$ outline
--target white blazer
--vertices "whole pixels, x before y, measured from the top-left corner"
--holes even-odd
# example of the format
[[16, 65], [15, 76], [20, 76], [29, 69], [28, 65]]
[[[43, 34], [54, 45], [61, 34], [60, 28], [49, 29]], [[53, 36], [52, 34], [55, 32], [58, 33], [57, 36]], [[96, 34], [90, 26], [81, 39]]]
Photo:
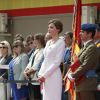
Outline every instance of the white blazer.
[[[40, 67], [40, 64], [43, 58], [43, 52], [44, 48], [40, 48], [42, 49], [36, 49], [34, 53], [32, 54], [31, 59], [27, 66], [27, 68], [31, 67], [36, 71], [35, 74], [31, 75], [32, 80], [36, 80], [37, 81], [38, 75], [38, 71]], [[38, 82], [34, 82], [34, 83], [31, 84], [38, 85], [40, 84]], [[33, 64], [32, 63], [33, 57], [35, 56]]]

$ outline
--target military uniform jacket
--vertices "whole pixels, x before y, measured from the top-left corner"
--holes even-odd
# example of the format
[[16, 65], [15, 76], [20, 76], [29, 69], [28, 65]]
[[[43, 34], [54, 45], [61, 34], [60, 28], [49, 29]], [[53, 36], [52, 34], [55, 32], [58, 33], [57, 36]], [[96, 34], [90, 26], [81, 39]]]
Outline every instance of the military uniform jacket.
[[[85, 45], [83, 49], [82, 48], [78, 56], [80, 62], [80, 66], [78, 68], [73, 74], [73, 75], [75, 78], [76, 79], [77, 79], [82, 75], [86, 76], [86, 73], [91, 70], [95, 70], [98, 63], [98, 52], [96, 47], [94, 43], [92, 42], [94, 41], [91, 41], [89, 42]], [[97, 87], [96, 82], [96, 77], [95, 76], [93, 77], [86, 77], [79, 85], [75, 86], [76, 91], [85, 91], [96, 90], [96, 85]]]

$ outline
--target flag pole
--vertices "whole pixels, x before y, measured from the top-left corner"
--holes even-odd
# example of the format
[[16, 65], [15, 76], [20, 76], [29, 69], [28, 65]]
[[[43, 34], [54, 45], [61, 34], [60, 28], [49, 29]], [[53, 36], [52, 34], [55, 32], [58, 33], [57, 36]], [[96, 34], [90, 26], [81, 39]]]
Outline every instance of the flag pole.
[[80, 45], [81, 41], [79, 33], [80, 33], [81, 25], [81, 0], [74, 0], [74, 4], [73, 13], [74, 11], [73, 16], [73, 20], [72, 25], [73, 35], [72, 48], [71, 61], [71, 65], [69, 67], [68, 71], [64, 79], [66, 83], [65, 86], [66, 87], [65, 91], [68, 91], [69, 90], [71, 94], [71, 100], [76, 100], [76, 96], [74, 88], [75, 84], [75, 82], [72, 82], [69, 80], [67, 74], [68, 76], [68, 73], [73, 72], [78, 68], [80, 64], [77, 56], [80, 50]]

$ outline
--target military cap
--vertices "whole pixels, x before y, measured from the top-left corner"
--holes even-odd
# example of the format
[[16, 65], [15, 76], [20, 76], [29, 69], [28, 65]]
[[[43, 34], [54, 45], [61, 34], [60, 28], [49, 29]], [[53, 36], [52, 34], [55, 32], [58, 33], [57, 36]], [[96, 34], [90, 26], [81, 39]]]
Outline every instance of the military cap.
[[96, 29], [96, 25], [95, 24], [91, 24], [87, 23], [89, 24], [82, 24], [81, 26], [81, 30], [86, 31], [95, 31]]

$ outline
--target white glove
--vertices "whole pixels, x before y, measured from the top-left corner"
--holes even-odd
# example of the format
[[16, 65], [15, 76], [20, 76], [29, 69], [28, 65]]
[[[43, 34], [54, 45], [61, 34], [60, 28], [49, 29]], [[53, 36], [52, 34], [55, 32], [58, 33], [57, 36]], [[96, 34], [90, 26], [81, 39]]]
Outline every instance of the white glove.
[[73, 79], [72, 73], [68, 73], [68, 76], [69, 80], [73, 82], [75, 79], [74, 77]]
[[97, 91], [98, 89], [100, 92], [100, 83], [97, 87]]

